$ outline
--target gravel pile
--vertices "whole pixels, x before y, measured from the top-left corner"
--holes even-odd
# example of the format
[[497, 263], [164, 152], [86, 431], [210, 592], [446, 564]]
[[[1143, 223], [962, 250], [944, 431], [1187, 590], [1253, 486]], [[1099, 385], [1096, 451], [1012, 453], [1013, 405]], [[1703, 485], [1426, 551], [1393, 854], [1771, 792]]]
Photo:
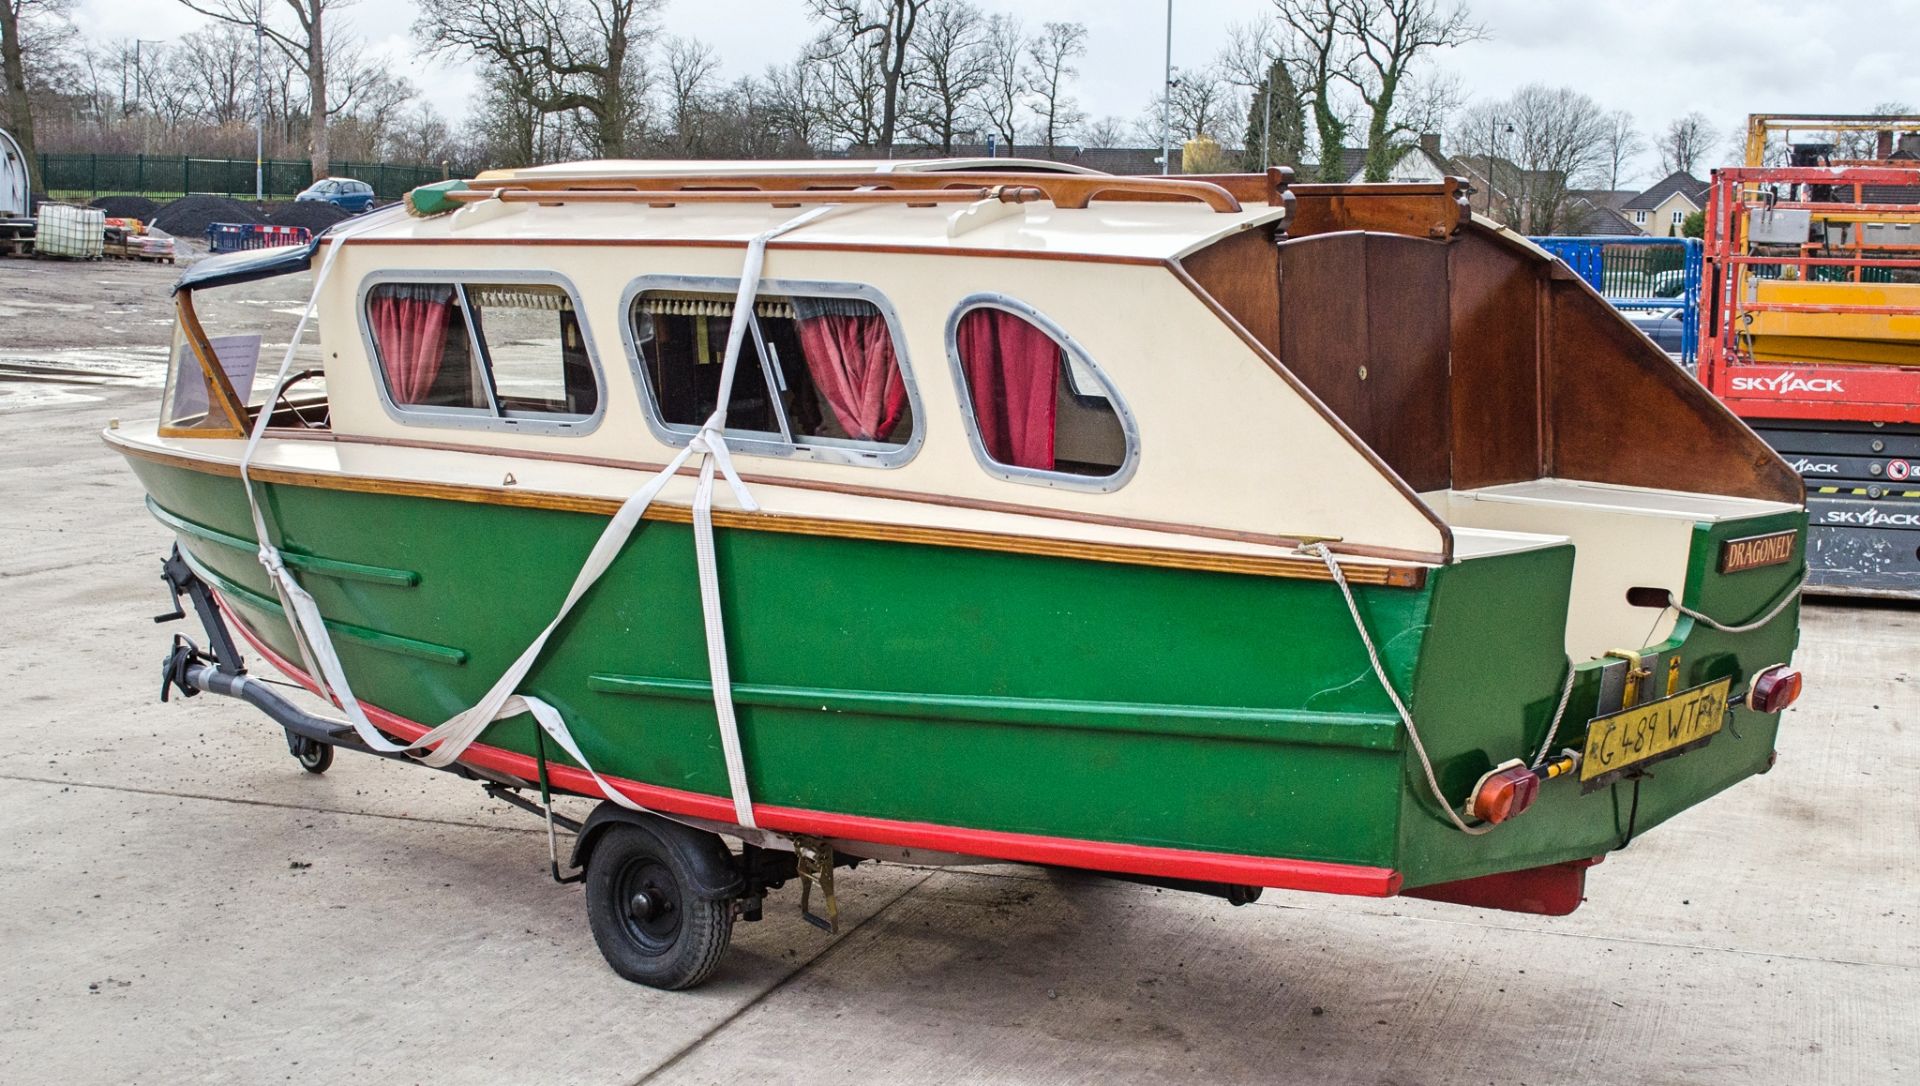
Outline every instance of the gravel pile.
[[204, 236], [207, 226], [214, 222], [235, 223], [259, 223], [264, 221], [262, 216], [251, 206], [227, 198], [215, 196], [187, 196], [163, 206], [152, 218], [152, 224], [162, 230], [177, 237], [198, 238]]
[[351, 215], [330, 203], [311, 201], [302, 202], [269, 203], [265, 209], [265, 220], [273, 225], [308, 228], [316, 236]]
[[103, 197], [95, 200], [91, 203], [91, 207], [103, 210], [109, 218], [132, 218], [147, 222], [152, 220], [161, 207], [158, 203], [143, 196], [119, 195]]

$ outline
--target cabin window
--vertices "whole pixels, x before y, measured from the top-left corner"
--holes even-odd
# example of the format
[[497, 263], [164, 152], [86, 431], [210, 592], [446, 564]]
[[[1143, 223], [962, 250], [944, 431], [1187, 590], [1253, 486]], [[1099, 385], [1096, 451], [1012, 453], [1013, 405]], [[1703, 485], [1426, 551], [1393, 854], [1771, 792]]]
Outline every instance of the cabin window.
[[1105, 491], [1115, 489], [1129, 476], [1137, 460], [1138, 438], [1130, 413], [1111, 382], [1068, 335], [1030, 307], [1010, 299], [984, 295], [965, 300], [948, 325], [948, 347], [976, 457], [992, 473], [1013, 481]]
[[[767, 281], [758, 292], [733, 379], [725, 431], [731, 445], [742, 452], [889, 466], [906, 461], [918, 446], [917, 405], [894, 318], [882, 298], [862, 286]], [[670, 444], [684, 444], [715, 411], [738, 286], [723, 280], [688, 277], [645, 279], [630, 289], [627, 306], [630, 356], [645, 392], [650, 424]]]
[[576, 300], [568, 287], [533, 276], [526, 281], [447, 278], [376, 281], [364, 290], [363, 320], [365, 334], [381, 375], [391, 413], [402, 421], [518, 429], [574, 429], [599, 417], [600, 383]]

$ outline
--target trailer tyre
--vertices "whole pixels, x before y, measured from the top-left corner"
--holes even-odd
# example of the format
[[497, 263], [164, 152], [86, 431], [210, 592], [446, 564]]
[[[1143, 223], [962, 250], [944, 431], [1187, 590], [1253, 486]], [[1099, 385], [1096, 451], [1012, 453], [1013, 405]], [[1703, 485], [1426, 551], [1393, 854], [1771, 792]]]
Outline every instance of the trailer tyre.
[[326, 773], [333, 761], [334, 750], [332, 745], [302, 738], [295, 753], [296, 759], [304, 770], [310, 774], [319, 775]]
[[590, 925], [598, 946], [609, 965], [625, 979], [657, 988], [677, 991], [699, 985], [714, 971], [729, 943], [733, 924], [732, 900], [705, 896], [694, 891], [696, 857], [689, 855], [689, 843], [675, 835], [658, 833], [648, 825], [625, 822], [607, 826], [589, 857], [585, 886]]

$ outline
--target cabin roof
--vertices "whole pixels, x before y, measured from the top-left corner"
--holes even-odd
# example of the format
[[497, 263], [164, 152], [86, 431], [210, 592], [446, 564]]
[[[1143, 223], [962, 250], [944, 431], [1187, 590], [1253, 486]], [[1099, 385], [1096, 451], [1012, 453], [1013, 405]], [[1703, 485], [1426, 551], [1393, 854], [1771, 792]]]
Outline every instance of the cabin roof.
[[[1076, 257], [1098, 261], [1159, 261], [1178, 258], [1220, 239], [1281, 218], [1284, 210], [1261, 203], [1244, 203], [1239, 211], [1216, 211], [1196, 200], [1097, 199], [1085, 209], [1064, 209], [1043, 200], [1021, 204], [945, 202], [934, 206], [851, 205], [782, 235], [777, 245], [804, 245]], [[645, 200], [617, 203], [567, 202], [562, 192], [552, 204], [485, 202], [449, 215], [395, 220], [355, 232], [358, 236], [383, 241], [536, 243], [549, 240], [563, 243], [743, 243], [798, 216], [805, 209], [750, 201], [652, 206]], [[909, 161], [687, 162], [614, 161], [573, 163], [482, 173], [477, 183], [582, 181], [582, 186], [607, 188], [614, 179], [726, 174], [773, 176], [861, 172], [1031, 172], [1093, 174], [1098, 172], [1016, 159], [949, 159]]]

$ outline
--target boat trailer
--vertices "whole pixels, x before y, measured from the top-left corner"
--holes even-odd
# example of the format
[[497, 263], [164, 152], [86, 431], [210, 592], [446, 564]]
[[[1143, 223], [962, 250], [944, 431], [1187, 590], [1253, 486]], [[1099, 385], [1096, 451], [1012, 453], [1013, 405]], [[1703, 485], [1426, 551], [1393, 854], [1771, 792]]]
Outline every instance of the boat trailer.
[[[604, 798], [584, 821], [563, 816], [552, 807], [555, 793], [593, 798], [551, 785], [544, 740], [537, 744], [537, 779], [530, 780], [457, 761], [434, 768], [480, 784], [485, 794], [543, 819], [547, 827], [549, 874], [557, 884], [583, 883], [595, 942], [613, 970], [630, 980], [666, 989], [686, 989], [703, 982], [718, 964], [736, 922], [762, 920], [766, 894], [798, 879], [801, 917], [830, 936], [840, 931], [834, 871], [881, 858], [933, 866], [1003, 862], [980, 857], [913, 851], [910, 859], [886, 846], [777, 833], [686, 816], [631, 809]], [[272, 687], [272, 683], [249, 674], [219, 602], [176, 545], [161, 566], [172, 610], [153, 617], [159, 624], [187, 618], [185, 599], [205, 630], [207, 649], [185, 635], [175, 634], [163, 665], [160, 701], [208, 693], [240, 700], [262, 712], [283, 728], [289, 752], [306, 772], [320, 776], [331, 768], [336, 748], [425, 766], [411, 751], [378, 749], [365, 743], [346, 720], [309, 713]], [[1262, 887], [1066, 868], [1056, 870], [1218, 897], [1237, 907], [1260, 899]], [[575, 837], [567, 870], [562, 869], [558, 836], [561, 829]], [[722, 838], [722, 833], [742, 842], [737, 855]], [[812, 908], [816, 891], [823, 908]]]

